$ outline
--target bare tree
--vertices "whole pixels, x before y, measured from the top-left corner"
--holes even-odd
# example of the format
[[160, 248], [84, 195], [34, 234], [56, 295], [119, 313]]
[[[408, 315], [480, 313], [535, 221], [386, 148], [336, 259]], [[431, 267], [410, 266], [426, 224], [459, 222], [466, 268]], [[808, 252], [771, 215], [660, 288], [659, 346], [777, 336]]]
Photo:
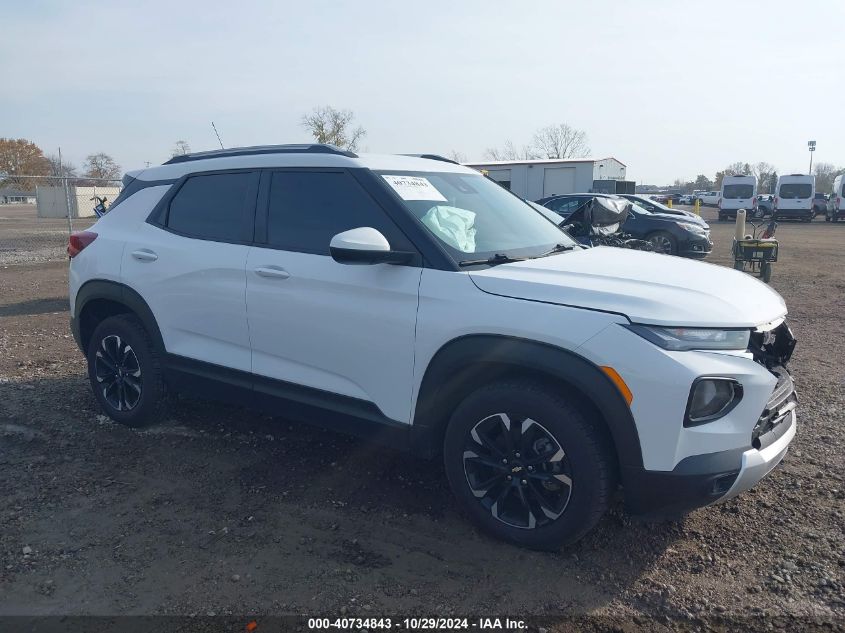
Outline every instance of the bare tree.
[[776, 172], [776, 168], [768, 162], [760, 161], [751, 166], [751, 174], [754, 175], [757, 180], [757, 189], [761, 192], [768, 186], [771, 175]]
[[184, 140], [177, 140], [171, 152], [171, 157], [174, 157], [189, 154], [191, 150], [189, 144]]
[[73, 178], [77, 177], [77, 168], [71, 163], [64, 160], [60, 161], [58, 155], [52, 154], [47, 158], [50, 168], [49, 177], [46, 181], [52, 185], [58, 186], [63, 184], [63, 178]]
[[564, 123], [556, 125], [549, 125], [536, 131], [533, 138], [533, 150], [543, 158], [554, 159], [579, 158], [589, 156], [591, 151], [587, 142], [587, 136], [585, 132], [574, 128]]
[[485, 150], [484, 155], [487, 160], [499, 161], [510, 160], [529, 160], [539, 158], [534, 149], [529, 145], [524, 145], [521, 149], [517, 149], [512, 140], [507, 140], [501, 148], [489, 148]]
[[361, 139], [365, 136], [366, 132], [360, 125], [353, 128], [354, 114], [351, 110], [338, 110], [331, 106], [321, 106], [314, 109], [311, 114], [303, 115], [302, 124], [312, 135], [318, 143], [329, 143], [350, 151], [355, 151]]
[[50, 164], [39, 147], [30, 141], [23, 139], [0, 138], [0, 182], [5, 186], [10, 186], [25, 190], [31, 190], [38, 183], [38, 179], [25, 178], [21, 176], [47, 176], [50, 172]]
[[466, 163], [467, 159], [466, 155], [458, 150], [453, 149], [448, 153], [448, 157], [458, 163]]
[[[89, 155], [86, 159], [84, 167], [85, 171], [84, 175], [97, 184], [102, 184], [102, 180], [106, 179], [111, 180], [119, 180], [121, 176], [121, 169], [111, 156], [102, 152]], [[97, 182], [93, 179], [100, 180]]]
[[825, 193], [832, 191], [833, 183], [834, 179], [840, 174], [845, 173], [845, 169], [836, 167], [829, 163], [821, 162], [814, 165], [813, 172], [815, 176], [816, 180], [815, 186], [817, 191]]

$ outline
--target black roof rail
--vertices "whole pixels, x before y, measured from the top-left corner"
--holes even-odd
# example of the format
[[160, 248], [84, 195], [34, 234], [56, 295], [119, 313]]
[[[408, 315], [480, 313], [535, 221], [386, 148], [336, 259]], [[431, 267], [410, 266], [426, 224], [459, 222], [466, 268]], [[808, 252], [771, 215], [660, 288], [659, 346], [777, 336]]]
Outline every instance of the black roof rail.
[[436, 160], [453, 164], [461, 164], [456, 161], [440, 155], [427, 153], [421, 154], [401, 154], [404, 156], [424, 158], [425, 159]]
[[281, 145], [271, 145], [244, 147], [206, 151], [174, 156], [163, 164], [165, 165], [209, 159], [228, 157], [270, 154], [305, 153], [313, 153], [341, 155], [352, 158], [359, 157], [353, 152], [344, 150], [331, 144], [285, 144]]

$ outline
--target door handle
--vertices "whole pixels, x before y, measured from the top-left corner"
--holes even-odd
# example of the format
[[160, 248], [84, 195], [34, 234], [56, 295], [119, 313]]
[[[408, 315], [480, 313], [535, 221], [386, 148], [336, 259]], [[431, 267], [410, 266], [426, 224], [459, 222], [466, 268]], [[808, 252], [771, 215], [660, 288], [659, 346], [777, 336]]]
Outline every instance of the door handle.
[[141, 261], [150, 262], [156, 261], [158, 257], [156, 253], [148, 249], [139, 249], [131, 253], [134, 258]]
[[268, 266], [266, 267], [259, 267], [255, 269], [255, 273], [260, 276], [268, 278], [285, 279], [289, 278], [290, 274], [285, 270], [279, 267]]

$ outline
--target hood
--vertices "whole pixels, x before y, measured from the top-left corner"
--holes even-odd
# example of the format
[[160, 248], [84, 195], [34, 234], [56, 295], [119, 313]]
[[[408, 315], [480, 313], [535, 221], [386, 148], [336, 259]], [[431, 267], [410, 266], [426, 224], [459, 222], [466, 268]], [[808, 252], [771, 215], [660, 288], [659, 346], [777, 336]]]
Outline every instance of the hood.
[[663, 213], [651, 213], [651, 215], [647, 217], [678, 222], [678, 221], [701, 225], [701, 226], [706, 227], [708, 226], [705, 220], [694, 214], [689, 214], [685, 212], [681, 214]]
[[726, 327], [752, 327], [772, 321], [786, 314], [786, 306], [781, 296], [765, 284], [746, 274], [729, 268], [660, 254], [609, 247], [596, 247], [542, 258], [500, 265], [469, 273], [471, 278], [481, 291], [503, 296], [619, 313], [638, 323], [671, 326]]

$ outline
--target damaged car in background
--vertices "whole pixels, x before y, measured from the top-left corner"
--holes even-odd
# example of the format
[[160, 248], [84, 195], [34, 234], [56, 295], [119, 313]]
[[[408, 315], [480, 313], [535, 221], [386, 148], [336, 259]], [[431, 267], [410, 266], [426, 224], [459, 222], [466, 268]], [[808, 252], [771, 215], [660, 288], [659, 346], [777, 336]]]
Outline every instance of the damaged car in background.
[[[616, 245], [643, 250], [652, 250], [659, 253], [699, 259], [706, 257], [712, 250], [713, 244], [710, 238], [710, 226], [700, 218], [647, 210], [636, 202], [617, 195], [588, 193], [558, 195], [541, 199], [536, 202], [563, 218], [562, 227], [579, 225], [582, 234], [590, 228], [584, 226], [584, 214], [592, 215], [604, 221], [612, 214], [622, 215], [624, 209], [625, 216], [621, 225], [622, 238], [626, 242]], [[631, 239], [650, 244], [650, 249], [643, 248]]]

